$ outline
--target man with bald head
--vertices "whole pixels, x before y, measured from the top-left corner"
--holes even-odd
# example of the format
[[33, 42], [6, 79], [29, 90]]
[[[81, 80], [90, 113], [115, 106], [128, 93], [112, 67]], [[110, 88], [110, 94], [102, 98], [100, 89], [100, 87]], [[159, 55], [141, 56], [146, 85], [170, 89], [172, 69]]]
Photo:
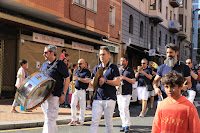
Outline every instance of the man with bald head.
[[[71, 111], [72, 121], [68, 124], [71, 125], [83, 125], [85, 116], [86, 104], [86, 90], [88, 87], [91, 75], [90, 71], [89, 70], [85, 68], [85, 60], [83, 59], [79, 59], [78, 62], [78, 68], [75, 72], [75, 76], [73, 76], [73, 78], [75, 81], [75, 91], [72, 95], [71, 104]], [[77, 118], [76, 116], [77, 110], [76, 106], [78, 101], [79, 101], [80, 107], [79, 121], [77, 123]]]
[[193, 63], [191, 59], [187, 59], [186, 61], [186, 65], [188, 65], [190, 69], [191, 78], [192, 86], [188, 91], [187, 89], [188, 94], [187, 98], [192, 104], [194, 100], [196, 95], [196, 87], [197, 83], [198, 73], [196, 69], [194, 68]]

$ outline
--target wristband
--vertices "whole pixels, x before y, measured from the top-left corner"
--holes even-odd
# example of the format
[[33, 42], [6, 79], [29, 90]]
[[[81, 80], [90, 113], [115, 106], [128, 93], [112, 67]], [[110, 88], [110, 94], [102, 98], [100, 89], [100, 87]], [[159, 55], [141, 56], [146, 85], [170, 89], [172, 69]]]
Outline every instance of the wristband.
[[66, 92], [62, 92], [62, 94], [66, 95]]
[[80, 81], [80, 78], [77, 79]]

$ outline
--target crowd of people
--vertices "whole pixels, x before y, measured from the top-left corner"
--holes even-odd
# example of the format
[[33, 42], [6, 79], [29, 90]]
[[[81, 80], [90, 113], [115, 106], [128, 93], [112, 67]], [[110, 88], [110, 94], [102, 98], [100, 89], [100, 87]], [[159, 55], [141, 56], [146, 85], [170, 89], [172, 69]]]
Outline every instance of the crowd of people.
[[[100, 120], [103, 112], [105, 121], [106, 133], [113, 133], [113, 126], [112, 119], [116, 101], [117, 101], [119, 111], [122, 125], [120, 132], [130, 132], [130, 128], [131, 124], [129, 107], [132, 94], [132, 85], [137, 83], [137, 93], [138, 99], [142, 106], [141, 112], [137, 115], [140, 117], [144, 117], [148, 111], [147, 102], [150, 96], [150, 109], [153, 109], [154, 96], [158, 95], [159, 98], [156, 112], [152, 128], [153, 133], [167, 132], [196, 133], [200, 133], [200, 123], [197, 110], [193, 103], [197, 92], [197, 84], [198, 74], [197, 70], [193, 64], [191, 59], [187, 59], [185, 63], [178, 60], [178, 53], [179, 55], [178, 47], [174, 44], [171, 43], [166, 46], [166, 58], [165, 63], [158, 67], [152, 67], [153, 62], [146, 59], [145, 58], [141, 60], [141, 65], [137, 66], [136, 70], [128, 66], [128, 58], [125, 56], [120, 58], [120, 67], [109, 61], [110, 55], [110, 50], [106, 47], [99, 49], [99, 55], [101, 63], [94, 68], [93, 72], [90, 72], [87, 62], [83, 59], [78, 60], [77, 64], [74, 64], [71, 70], [70, 57], [64, 48], [58, 61], [56, 57], [57, 53], [57, 47], [53, 45], [49, 45], [45, 47], [43, 55], [47, 61], [41, 67], [40, 71], [46, 71], [56, 62], [55, 68], [52, 69], [46, 74], [56, 80], [56, 84], [52, 93], [46, 101], [42, 105], [43, 112], [45, 116], [45, 121], [43, 129], [43, 133], [57, 133], [56, 119], [58, 115], [58, 106], [71, 107], [71, 121], [68, 125], [83, 125], [85, 117], [85, 113], [86, 109], [92, 109], [92, 122], [90, 126], [90, 133], [97, 133]], [[17, 83], [16, 87], [19, 88], [18, 82], [21, 77], [22, 81], [26, 78], [26, 72], [25, 70], [27, 62], [22, 62], [21, 64], [20, 72], [17, 77]], [[99, 76], [97, 82], [98, 87], [95, 90], [93, 87], [96, 83], [94, 79], [100, 72], [101, 69], [103, 71], [101, 76]], [[11, 112], [16, 113], [15, 107], [18, 104], [14, 101]], [[80, 109], [79, 119], [77, 119], [77, 108]]]

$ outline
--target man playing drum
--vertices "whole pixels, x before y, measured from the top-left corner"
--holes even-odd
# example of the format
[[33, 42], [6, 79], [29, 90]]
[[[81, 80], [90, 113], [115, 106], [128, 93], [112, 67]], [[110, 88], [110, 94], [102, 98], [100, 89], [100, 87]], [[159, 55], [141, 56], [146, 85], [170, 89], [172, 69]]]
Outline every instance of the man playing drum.
[[[52, 65], [55, 65], [47, 74], [49, 76], [55, 80], [56, 80], [55, 87], [51, 94], [47, 99], [41, 106], [44, 114], [45, 116], [45, 121], [43, 127], [43, 133], [58, 133], [56, 122], [56, 119], [58, 115], [59, 107], [59, 102], [62, 103], [64, 102], [70, 79], [69, 78], [68, 69], [66, 65], [63, 61], [61, 61], [56, 58], [57, 52], [57, 47], [53, 45], [49, 45], [45, 47], [43, 56], [45, 57], [45, 60], [49, 60], [42, 65], [40, 71], [46, 72]], [[57, 62], [56, 66], [54, 63]], [[64, 88], [63, 88], [63, 84], [64, 84]], [[62, 87], [63, 89], [63, 91], [62, 92]]]
[[[94, 99], [92, 107], [92, 122], [90, 128], [90, 133], [97, 133], [97, 129], [103, 112], [104, 110], [104, 114], [106, 129], [106, 133], [113, 133], [113, 126], [112, 119], [116, 101], [116, 90], [115, 86], [119, 86], [120, 84], [120, 76], [119, 71], [116, 65], [115, 65], [110, 62], [109, 63], [110, 52], [108, 48], [107, 47], [103, 47], [105, 48], [100, 49], [100, 54], [99, 52], [101, 64], [96, 66], [93, 71], [92, 77], [94, 77], [98, 70], [98, 69], [102, 68], [104, 72], [103, 76], [100, 78], [98, 84], [99, 82], [100, 88], [99, 86], [97, 90], [94, 91], [97, 91], [94, 96]], [[92, 80], [91, 84], [94, 85]]]
[[[71, 109], [72, 121], [68, 124], [71, 125], [83, 125], [85, 116], [86, 104], [86, 90], [88, 87], [90, 80], [91, 74], [89, 70], [85, 68], [85, 63], [84, 59], [79, 59], [78, 62], [78, 68], [80, 68], [75, 71], [75, 76], [73, 78], [75, 81], [75, 91], [72, 95], [71, 104]], [[79, 118], [79, 122], [77, 122], [77, 116], [76, 118], [77, 113], [77, 109], [76, 107], [78, 100], [80, 104], [80, 111]]]

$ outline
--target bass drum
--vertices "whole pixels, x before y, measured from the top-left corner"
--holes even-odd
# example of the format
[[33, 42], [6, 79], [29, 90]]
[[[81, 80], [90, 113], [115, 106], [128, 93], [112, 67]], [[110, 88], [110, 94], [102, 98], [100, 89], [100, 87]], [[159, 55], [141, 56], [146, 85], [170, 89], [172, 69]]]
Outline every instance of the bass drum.
[[15, 100], [25, 108], [25, 110], [32, 110], [41, 105], [50, 95], [55, 86], [55, 80], [50, 77], [43, 72], [35, 72], [24, 81], [23, 82], [17, 91], [15, 95]]

